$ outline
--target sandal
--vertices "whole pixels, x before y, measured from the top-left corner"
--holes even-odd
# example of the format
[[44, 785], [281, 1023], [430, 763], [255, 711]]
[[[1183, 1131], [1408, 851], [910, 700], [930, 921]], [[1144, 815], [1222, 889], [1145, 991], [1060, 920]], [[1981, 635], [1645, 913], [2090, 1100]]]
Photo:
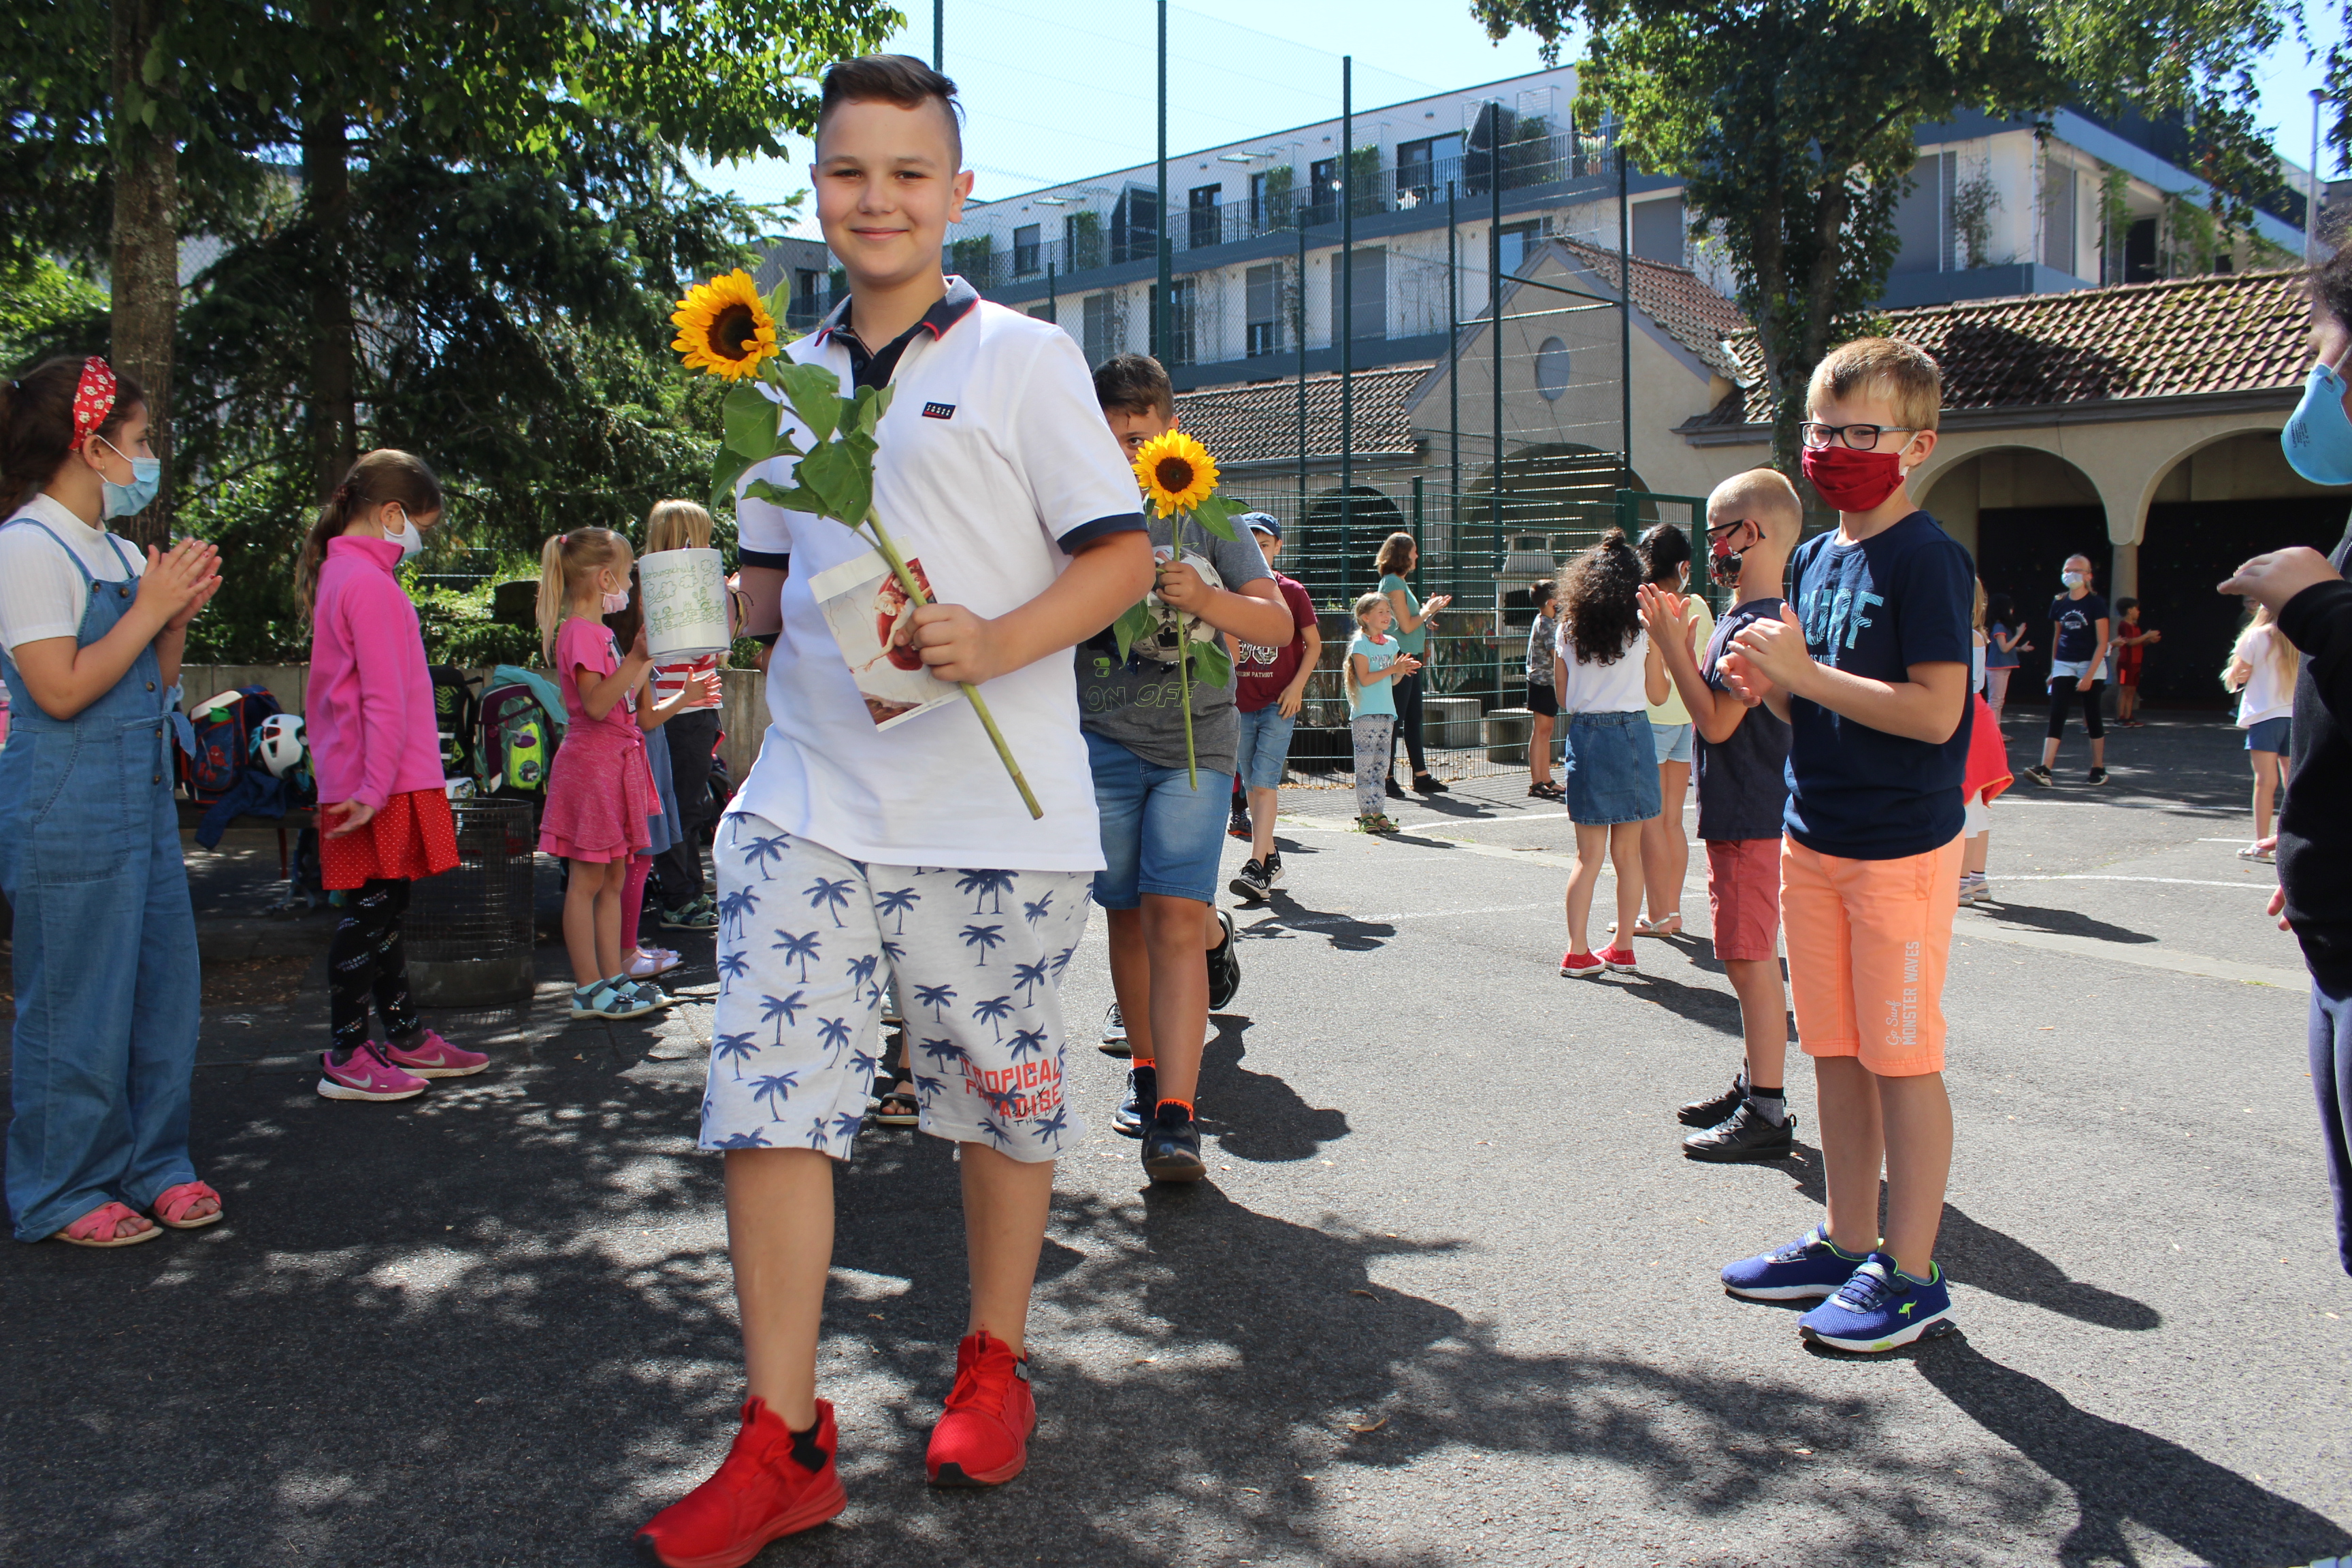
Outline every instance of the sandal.
[[[160, 1224], [175, 1229], [194, 1229], [212, 1225], [224, 1217], [220, 1194], [202, 1180], [194, 1180], [167, 1188], [156, 1197], [150, 1208]], [[191, 1219], [184, 1217], [191, 1207], [206, 1198], [212, 1200], [216, 1206], [211, 1214]]]
[[[918, 1125], [919, 1121], [919, 1103], [909, 1080], [901, 1079], [878, 1096], [871, 1118], [877, 1125], [901, 1127]], [[877, 1087], [889, 1080], [887, 1077], [877, 1080]]]
[[1660, 938], [1669, 937], [1681, 933], [1683, 927], [1683, 918], [1678, 911], [1672, 911], [1652, 924], [1645, 934]]
[[[1638, 916], [1631, 935], [1634, 937], [1653, 937], [1662, 933], [1645, 918]], [[1617, 922], [1612, 921], [1606, 927], [1606, 932], [1613, 937], [1619, 931]]]
[[143, 1229], [126, 1235], [118, 1234], [118, 1227], [124, 1221], [142, 1218], [121, 1202], [109, 1201], [53, 1235], [50, 1238], [86, 1247], [109, 1248], [134, 1245], [157, 1238], [162, 1231], [151, 1222]]
[[1564, 788], [1553, 781], [1546, 780], [1531, 784], [1528, 792], [1529, 796], [1548, 800], [1559, 800], [1564, 798]]
[[1359, 829], [1363, 832], [1384, 835], [1396, 833], [1400, 831], [1396, 824], [1384, 814], [1372, 814], [1359, 817]]

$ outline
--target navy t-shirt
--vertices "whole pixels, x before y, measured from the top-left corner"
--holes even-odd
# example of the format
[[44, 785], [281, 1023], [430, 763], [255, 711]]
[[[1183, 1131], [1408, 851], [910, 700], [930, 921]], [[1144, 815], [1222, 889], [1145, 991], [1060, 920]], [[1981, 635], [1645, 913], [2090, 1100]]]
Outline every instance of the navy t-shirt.
[[[1932, 663], [1971, 664], [1973, 570], [1969, 553], [1922, 510], [1860, 542], [1842, 542], [1834, 531], [1801, 543], [1791, 562], [1797, 613], [1811, 654], [1818, 662], [1860, 677], [1896, 683], [1907, 681], [1910, 666]], [[1959, 835], [1963, 821], [1961, 787], [1969, 746], [1972, 704], [1949, 739], [1938, 746], [1875, 729], [1793, 696], [1786, 829], [1799, 844], [1824, 855], [1854, 859], [1893, 859], [1936, 850]]]
[[2063, 594], [2053, 600], [2049, 616], [2058, 627], [2052, 657], [2057, 661], [2075, 663], [2088, 662], [2097, 649], [2097, 620], [2110, 617], [2107, 603], [2095, 593], [2088, 593], [2079, 601]]
[[[1719, 744], [1697, 737], [1696, 767], [1698, 805], [1697, 837], [1704, 840], [1777, 839], [1781, 834], [1787, 799], [1786, 769], [1790, 742], [1790, 729], [1766, 705], [1748, 710], [1727, 739]], [[1759, 619], [1780, 619], [1780, 600], [1777, 596], [1741, 604], [1727, 612], [1717, 624], [1700, 664], [1703, 678], [1712, 689], [1729, 689], [1717, 672], [1722, 655], [1740, 630]]]

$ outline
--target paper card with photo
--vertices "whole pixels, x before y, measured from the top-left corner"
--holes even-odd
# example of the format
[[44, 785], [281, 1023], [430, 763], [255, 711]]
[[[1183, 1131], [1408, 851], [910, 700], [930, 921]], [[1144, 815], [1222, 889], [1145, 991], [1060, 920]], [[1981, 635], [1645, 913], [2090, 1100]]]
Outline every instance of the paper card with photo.
[[[813, 576], [809, 586], [876, 725], [885, 730], [961, 695], [960, 689], [929, 674], [912, 646], [893, 645], [893, 637], [910, 629], [913, 606], [879, 552], [868, 552]], [[908, 568], [928, 596], [933, 592], [919, 561], [909, 559]]]

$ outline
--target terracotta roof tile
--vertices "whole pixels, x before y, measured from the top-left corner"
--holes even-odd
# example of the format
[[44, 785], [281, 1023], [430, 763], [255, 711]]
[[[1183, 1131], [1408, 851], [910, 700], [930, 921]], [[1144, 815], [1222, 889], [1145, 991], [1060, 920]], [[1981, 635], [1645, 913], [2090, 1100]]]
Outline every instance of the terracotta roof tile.
[[[1738, 379], [1743, 373], [1725, 341], [1749, 330], [1749, 323], [1736, 303], [1697, 278], [1689, 268], [1633, 257], [1632, 305], [1650, 317], [1685, 348], [1725, 376]], [[1618, 287], [1618, 252], [1580, 241], [1563, 238], [1554, 241], [1597, 274], [1611, 289]]]
[[[1293, 379], [1210, 388], [1178, 395], [1175, 400], [1182, 428], [1202, 441], [1220, 466], [1297, 458], [1298, 381]], [[1352, 375], [1354, 450], [1359, 457], [1412, 456], [1416, 448], [1407, 412], [1407, 397], [1433, 368], [1429, 362], [1359, 371]], [[1307, 408], [1307, 456], [1312, 458], [1339, 456], [1340, 383], [1337, 374], [1309, 375], [1306, 380]]]
[[[2299, 269], [2218, 276], [1917, 308], [1889, 313], [1888, 334], [1924, 347], [1943, 369], [1946, 410], [1989, 409], [2293, 388], [2309, 370], [2307, 294]], [[1697, 424], [1768, 423], [1772, 416], [1752, 331], [1733, 339], [1747, 392], [1744, 406], [1729, 398]]]

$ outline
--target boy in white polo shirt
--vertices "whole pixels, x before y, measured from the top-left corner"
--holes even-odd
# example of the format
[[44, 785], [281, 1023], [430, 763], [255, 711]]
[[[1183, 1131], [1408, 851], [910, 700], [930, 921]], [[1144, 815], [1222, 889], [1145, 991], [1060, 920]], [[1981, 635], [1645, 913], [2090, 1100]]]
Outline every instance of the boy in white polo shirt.
[[[1032, 820], [969, 704], [959, 699], [881, 729], [827, 624], [818, 584], [856, 576], [865, 544], [842, 524], [744, 498], [737, 509], [752, 634], [772, 637], [768, 735], [718, 835], [721, 981], [700, 1146], [726, 1150], [728, 1216], [750, 1391], [732, 1453], [711, 1479], [639, 1532], [662, 1563], [744, 1563], [765, 1542], [841, 1512], [833, 1409], [815, 1396], [815, 1355], [833, 1233], [832, 1172], [862, 1121], [884, 991], [894, 977], [905, 1001], [924, 1130], [959, 1143], [973, 1300], [955, 1380], [926, 1458], [935, 1485], [994, 1486], [1019, 1473], [1035, 1417], [1024, 1350], [1025, 1314], [1048, 1213], [1055, 1152], [1084, 1133], [1062, 1090], [1064, 1033], [1055, 984], [1084, 930], [1090, 875], [1104, 864], [1069, 650], [1143, 595], [1153, 574], [1132, 475], [1094, 407], [1083, 356], [1060, 330], [989, 302], [938, 268], [943, 235], [968, 195], [950, 81], [908, 57], [870, 57], [833, 66], [824, 84], [814, 178], [824, 236], [849, 278], [850, 299], [788, 355], [832, 369], [848, 384], [896, 386], [878, 432], [874, 507], [942, 601], [911, 613], [911, 644], [935, 676], [979, 684], [1045, 810]], [[745, 475], [790, 484], [790, 458]]]

